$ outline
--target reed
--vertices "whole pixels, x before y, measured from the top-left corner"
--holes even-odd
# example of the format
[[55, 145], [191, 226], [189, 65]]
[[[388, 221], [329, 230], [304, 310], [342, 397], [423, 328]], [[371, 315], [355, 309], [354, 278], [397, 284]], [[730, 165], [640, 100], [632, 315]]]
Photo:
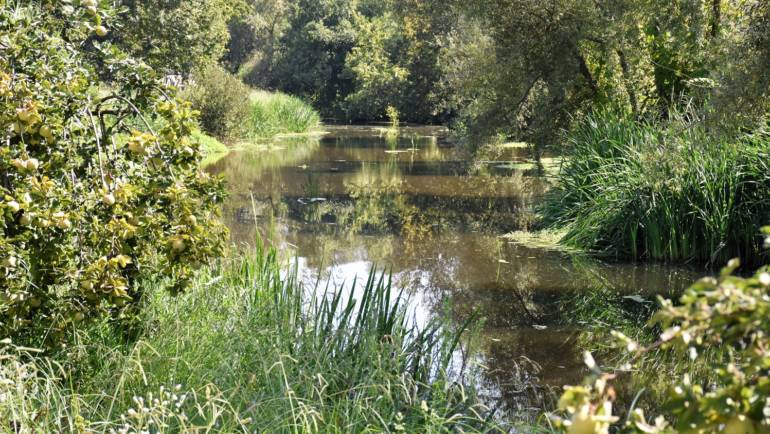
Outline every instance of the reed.
[[734, 257], [740, 257], [747, 265], [760, 263], [766, 258], [758, 228], [770, 221], [770, 176], [768, 154], [770, 150], [770, 136], [761, 132], [734, 138], [718, 137], [709, 132], [699, 120], [690, 114], [675, 114], [666, 122], [640, 121], [618, 111], [604, 109], [578, 122], [567, 136], [572, 152], [558, 176], [558, 184], [541, 210], [550, 227], [567, 227], [568, 231], [562, 240], [566, 244], [617, 258], [721, 264]]
[[102, 432], [112, 430], [119, 432], [346, 432], [400, 431], [411, 432], [488, 432], [496, 430], [485, 418], [487, 410], [479, 404], [469, 380], [450, 375], [450, 367], [464, 327], [435, 321], [419, 329], [408, 314], [405, 295], [392, 289], [387, 275], [373, 272], [363, 284], [347, 287], [309, 290], [298, 283], [296, 271], [287, 272], [275, 250], [258, 248], [254, 253], [219, 263], [203, 273], [190, 292], [174, 298], [147, 282], [148, 296], [142, 312], [143, 331], [137, 341], [126, 342], [109, 322], [79, 330], [75, 345], [56, 357], [63, 363], [7, 344], [0, 355], [0, 392], [9, 394], [0, 403], [1, 419], [33, 432]]
[[320, 116], [314, 108], [299, 98], [281, 93], [275, 93], [260, 91], [253, 91], [250, 98], [251, 106], [251, 117], [250, 122], [252, 134], [258, 137], [271, 137], [278, 134], [299, 134], [309, 132], [320, 124]]

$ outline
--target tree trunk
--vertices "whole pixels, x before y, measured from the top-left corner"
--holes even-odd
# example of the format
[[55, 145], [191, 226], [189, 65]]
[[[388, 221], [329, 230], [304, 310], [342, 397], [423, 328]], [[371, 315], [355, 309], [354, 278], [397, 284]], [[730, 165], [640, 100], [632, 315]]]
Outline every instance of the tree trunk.
[[630, 76], [630, 69], [626, 59], [625, 54], [621, 49], [618, 49], [617, 52], [623, 76], [624, 82], [625, 87], [628, 94], [630, 103], [632, 107], [633, 114], [636, 116], [638, 115], [638, 102], [632, 80]]
[[721, 0], [712, 0], [712, 6], [711, 36], [712, 38], [716, 38], [719, 34], [721, 21]]

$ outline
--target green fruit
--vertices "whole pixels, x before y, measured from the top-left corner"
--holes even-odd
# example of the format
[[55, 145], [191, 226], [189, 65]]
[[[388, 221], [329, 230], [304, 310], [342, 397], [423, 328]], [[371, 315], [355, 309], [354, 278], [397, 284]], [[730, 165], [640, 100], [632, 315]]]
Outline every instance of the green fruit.
[[96, 34], [101, 37], [103, 37], [107, 35], [108, 31], [104, 26], [97, 26], [95, 29]]
[[66, 219], [59, 220], [57, 223], [57, 227], [60, 229], [65, 230], [70, 228], [71, 226], [71, 222], [70, 220], [65, 218]]
[[115, 204], [116, 200], [113, 194], [112, 193], [108, 193], [103, 196], [102, 201], [105, 205], [111, 206], [111, 205]]
[[180, 252], [186, 249], [186, 245], [184, 241], [184, 240], [180, 238], [177, 238], [172, 241], [172, 249], [176, 252]]
[[756, 429], [754, 425], [753, 421], [744, 415], [737, 415], [730, 419], [725, 425], [723, 433], [726, 434], [756, 434]]
[[39, 134], [43, 137], [50, 141], [53, 139], [53, 134], [50, 128], [46, 124], [39, 129]]
[[8, 256], [3, 262], [3, 266], [7, 268], [15, 268], [17, 264], [17, 258], [13, 256]]
[[133, 153], [138, 154], [142, 154], [145, 152], [144, 148], [139, 142], [135, 141], [130, 141], [128, 144], [128, 149]]
[[31, 213], [24, 213], [20, 219], [20, 223], [21, 225], [26, 226], [30, 225], [32, 221], [32, 217]]
[[29, 121], [32, 115], [32, 114], [29, 110], [25, 109], [17, 109], [17, 115], [18, 119], [25, 123]]

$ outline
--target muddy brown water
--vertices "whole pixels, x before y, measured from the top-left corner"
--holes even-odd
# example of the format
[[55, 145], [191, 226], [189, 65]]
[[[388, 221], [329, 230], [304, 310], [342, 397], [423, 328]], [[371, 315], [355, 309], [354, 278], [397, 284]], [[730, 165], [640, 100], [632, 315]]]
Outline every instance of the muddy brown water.
[[320, 281], [341, 284], [366, 277], [374, 267], [391, 270], [395, 288], [408, 290], [416, 317], [424, 319], [449, 310], [454, 321], [461, 322], [472, 312], [478, 311], [484, 319], [478, 338], [479, 356], [474, 359], [485, 399], [502, 411], [537, 412], [550, 397], [549, 389], [580, 381], [584, 373], [579, 348], [580, 324], [568, 318], [571, 296], [600, 288], [608, 293], [653, 299], [655, 294], [681, 290], [699, 274], [695, 270], [658, 265], [611, 264], [550, 249], [516, 244], [500, 236], [515, 230], [526, 229], [532, 220], [532, 211], [548, 188], [548, 180], [505, 163], [525, 160], [527, 150], [511, 149], [491, 161], [476, 161], [446, 141], [446, 129], [438, 127], [404, 127], [396, 133], [374, 126], [328, 126], [324, 136], [274, 139], [271, 143], [236, 151], [208, 168], [226, 178], [231, 193], [223, 213], [236, 244], [253, 244], [258, 227], [261, 237], [270, 237], [279, 248], [296, 256], [302, 281], [310, 288]]

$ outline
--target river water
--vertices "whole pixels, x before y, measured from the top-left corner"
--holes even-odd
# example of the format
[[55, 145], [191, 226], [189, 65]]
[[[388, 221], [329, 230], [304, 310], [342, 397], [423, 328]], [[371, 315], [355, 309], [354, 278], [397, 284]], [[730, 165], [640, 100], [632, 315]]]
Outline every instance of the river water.
[[599, 290], [632, 303], [654, 299], [655, 294], [679, 290], [698, 276], [694, 270], [657, 265], [612, 264], [548, 248], [516, 243], [501, 236], [513, 231], [527, 229], [533, 220], [532, 213], [548, 188], [549, 180], [530, 173], [522, 162], [527, 150], [512, 148], [486, 161], [476, 161], [446, 141], [447, 130], [439, 127], [403, 127], [396, 132], [376, 126], [326, 126], [327, 134], [316, 137], [282, 138], [236, 151], [209, 167], [209, 171], [225, 176], [231, 195], [224, 207], [224, 216], [236, 244], [253, 244], [257, 230], [283, 251], [296, 256], [302, 281], [311, 289], [318, 281], [340, 284], [367, 277], [373, 267], [392, 271], [394, 287], [408, 291], [418, 321], [447, 310], [459, 324], [473, 312], [480, 312], [484, 323], [478, 335], [480, 378], [485, 400], [503, 412], [534, 412], [550, 396], [548, 389], [580, 381], [584, 374], [578, 342], [583, 328], [570, 318], [569, 301], [578, 294]]

